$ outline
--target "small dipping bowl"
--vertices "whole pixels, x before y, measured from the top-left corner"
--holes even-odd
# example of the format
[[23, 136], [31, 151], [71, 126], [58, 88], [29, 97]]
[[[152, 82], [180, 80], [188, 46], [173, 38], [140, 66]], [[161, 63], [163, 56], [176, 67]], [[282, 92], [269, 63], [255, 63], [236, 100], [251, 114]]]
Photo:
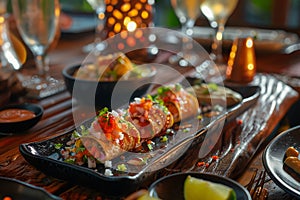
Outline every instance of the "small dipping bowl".
[[5, 106], [0, 108], [0, 112], [10, 109], [22, 109], [33, 112], [35, 115], [35, 116], [31, 118], [18, 121], [4, 122], [0, 121], [0, 132], [3, 133], [20, 133], [25, 131], [31, 128], [37, 124], [41, 118], [43, 114], [43, 108], [40, 106], [35, 104], [25, 103], [24, 104], [20, 104], [12, 105]]

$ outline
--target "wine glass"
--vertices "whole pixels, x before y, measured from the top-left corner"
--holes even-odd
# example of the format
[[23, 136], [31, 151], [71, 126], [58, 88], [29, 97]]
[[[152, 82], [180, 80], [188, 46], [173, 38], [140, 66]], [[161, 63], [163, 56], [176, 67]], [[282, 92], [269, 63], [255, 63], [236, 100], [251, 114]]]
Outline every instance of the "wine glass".
[[[178, 18], [181, 25], [182, 32], [186, 34], [187, 36], [191, 37], [193, 33], [193, 29], [196, 19], [200, 16], [200, 12], [199, 7], [201, 3], [202, 0], [171, 0], [171, 4]], [[181, 66], [187, 66], [188, 62], [184, 59], [182, 59], [183, 55], [183, 53], [182, 52], [187, 52], [192, 48], [188, 38], [182, 38], [182, 50], [183, 51], [174, 56], [171, 56], [169, 61], [172, 63], [177, 62], [179, 62], [180, 67]]]
[[95, 38], [94, 42], [83, 47], [83, 51], [87, 53], [91, 52], [95, 47], [96, 47], [99, 52], [105, 48], [105, 44], [100, 42], [102, 42], [101, 34], [102, 36], [103, 32], [105, 24], [105, 22], [106, 16], [105, 18], [106, 5], [104, 0], [87, 0], [87, 1], [91, 6], [94, 10], [96, 14], [97, 18], [97, 25], [95, 29]]
[[65, 89], [64, 81], [60, 80], [57, 80], [49, 76], [49, 60], [47, 57], [47, 52], [49, 45], [53, 42], [58, 29], [58, 24], [60, 12], [60, 7], [59, 0], [12, 0], [13, 15], [14, 15], [18, 29], [23, 40], [33, 53], [38, 71], [38, 74], [30, 77], [24, 77], [23, 84], [26, 89], [27, 87], [28, 96], [36, 98], [43, 98], [58, 93]]
[[223, 35], [225, 27], [225, 25], [229, 16], [231, 15], [235, 8], [238, 2], [238, 0], [203, 0], [201, 4], [200, 8], [202, 12], [209, 21], [210, 22], [210, 26], [215, 29], [215, 36], [212, 45], [212, 51], [210, 55], [212, 60], [219, 66], [224, 65], [224, 59], [222, 53], [222, 45]]

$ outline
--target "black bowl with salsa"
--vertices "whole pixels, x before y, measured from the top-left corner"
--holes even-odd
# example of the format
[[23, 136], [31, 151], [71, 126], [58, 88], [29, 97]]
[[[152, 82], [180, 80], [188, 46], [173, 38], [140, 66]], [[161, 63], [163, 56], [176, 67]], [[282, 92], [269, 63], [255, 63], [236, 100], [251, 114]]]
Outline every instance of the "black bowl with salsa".
[[38, 123], [38, 122], [41, 118], [43, 114], [43, 109], [41, 106], [34, 104], [24, 103], [26, 104], [11, 105], [5, 106], [1, 108], [0, 109], [0, 132], [5, 133], [20, 133], [25, 131], [31, 128]]

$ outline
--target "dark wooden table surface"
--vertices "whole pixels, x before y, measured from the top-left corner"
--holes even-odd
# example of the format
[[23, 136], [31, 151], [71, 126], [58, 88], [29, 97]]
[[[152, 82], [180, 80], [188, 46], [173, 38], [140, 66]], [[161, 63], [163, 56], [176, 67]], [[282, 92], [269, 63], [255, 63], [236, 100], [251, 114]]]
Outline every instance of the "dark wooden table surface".
[[[190, 161], [189, 156], [198, 152], [197, 146], [191, 149], [176, 162], [169, 166], [162, 175], [180, 171], [191, 171], [205, 172], [223, 175], [238, 181], [242, 184], [246, 184], [251, 178], [251, 169], [256, 168], [260, 171], [264, 170], [261, 159], [261, 153], [270, 140], [281, 130], [277, 129], [282, 121], [286, 116], [290, 109], [298, 100], [298, 92], [299, 88], [295, 80], [287, 79], [285, 75], [296, 77], [300, 77], [300, 52], [295, 52], [289, 55], [279, 54], [261, 54], [257, 55], [257, 64], [258, 72], [254, 80], [251, 84], [261, 86], [261, 93], [257, 103], [223, 128], [223, 137], [229, 141], [231, 146], [232, 151], [225, 151], [228, 146], [220, 145], [214, 148], [208, 157], [201, 159], [194, 158]], [[74, 123], [72, 113], [72, 100], [70, 94], [66, 91], [59, 94], [40, 100], [34, 100], [23, 97], [18, 100], [20, 102], [34, 102], [44, 107], [44, 114], [40, 122], [34, 127], [24, 133], [10, 136], [0, 136], [0, 176], [13, 178], [44, 188], [48, 191], [64, 199], [106, 199], [96, 190], [52, 177], [45, 174], [38, 170], [24, 159], [19, 151], [19, 144], [42, 140], [61, 134], [74, 128]], [[82, 46], [93, 41], [93, 33], [83, 33], [85, 34], [62, 35], [57, 46], [49, 52], [50, 64], [50, 71], [55, 77], [62, 78], [61, 71], [64, 67], [81, 63], [86, 56], [82, 51]], [[265, 186], [269, 192], [269, 199], [296, 199], [279, 188], [275, 183], [267, 177]], [[213, 163], [208, 167], [199, 167], [197, 163], [203, 161], [207, 162], [211, 155], [222, 155], [222, 159], [217, 162]], [[24, 67], [24, 71], [31, 69], [32, 60], [29, 59]], [[163, 56], [156, 58], [155, 62], [164, 62], [166, 57]], [[229, 139], [233, 136], [239, 138], [240, 143]], [[157, 76], [165, 77], [162, 73]], [[179, 69], [182, 73], [185, 69]], [[87, 116], [80, 116], [84, 119]]]

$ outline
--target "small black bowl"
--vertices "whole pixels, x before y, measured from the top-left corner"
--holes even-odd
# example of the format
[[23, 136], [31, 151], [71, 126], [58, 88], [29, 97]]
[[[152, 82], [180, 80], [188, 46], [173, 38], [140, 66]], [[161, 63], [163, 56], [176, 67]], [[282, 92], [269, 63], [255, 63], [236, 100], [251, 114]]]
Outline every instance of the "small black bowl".
[[145, 69], [145, 76], [138, 78], [130, 78], [126, 80], [110, 81], [97, 81], [78, 79], [74, 78], [74, 74], [80, 67], [80, 65], [76, 65], [74, 66], [70, 66], [63, 69], [62, 73], [66, 86], [67, 90], [69, 91], [73, 98], [84, 105], [94, 105], [95, 108], [99, 109], [105, 107], [114, 108], [126, 105], [136, 97], [140, 97], [146, 94], [150, 89], [152, 85], [154, 79], [157, 72], [155, 67], [144, 65], [138, 66]]
[[20, 133], [25, 131], [31, 128], [37, 124], [41, 118], [43, 114], [43, 109], [41, 106], [34, 104], [25, 103], [23, 104], [11, 105], [5, 106], [0, 108], [0, 112], [1, 111], [8, 109], [23, 109], [31, 111], [35, 113], [35, 117], [23, 121], [13, 122], [0, 122], [0, 132], [5, 133]]
[[234, 190], [236, 194], [237, 200], [251, 200], [251, 197], [248, 191], [243, 186], [236, 182], [228, 178], [222, 176], [211, 174], [206, 173], [190, 172], [184, 173], [186, 172], [179, 172], [181, 173], [177, 173], [163, 177], [159, 179], [150, 185], [149, 189], [149, 193], [151, 197], [157, 197], [166, 200], [183, 200], [184, 198], [184, 182], [188, 175], [197, 178], [225, 185], [230, 187]]
[[44, 189], [22, 181], [15, 179], [4, 177], [0, 177], [0, 186], [1, 184], [0, 191], [0, 199], [5, 199], [5, 196], [7, 199], [20, 200], [28, 199], [35, 200], [60, 200], [62, 199], [58, 197], [51, 194], [47, 191]]

